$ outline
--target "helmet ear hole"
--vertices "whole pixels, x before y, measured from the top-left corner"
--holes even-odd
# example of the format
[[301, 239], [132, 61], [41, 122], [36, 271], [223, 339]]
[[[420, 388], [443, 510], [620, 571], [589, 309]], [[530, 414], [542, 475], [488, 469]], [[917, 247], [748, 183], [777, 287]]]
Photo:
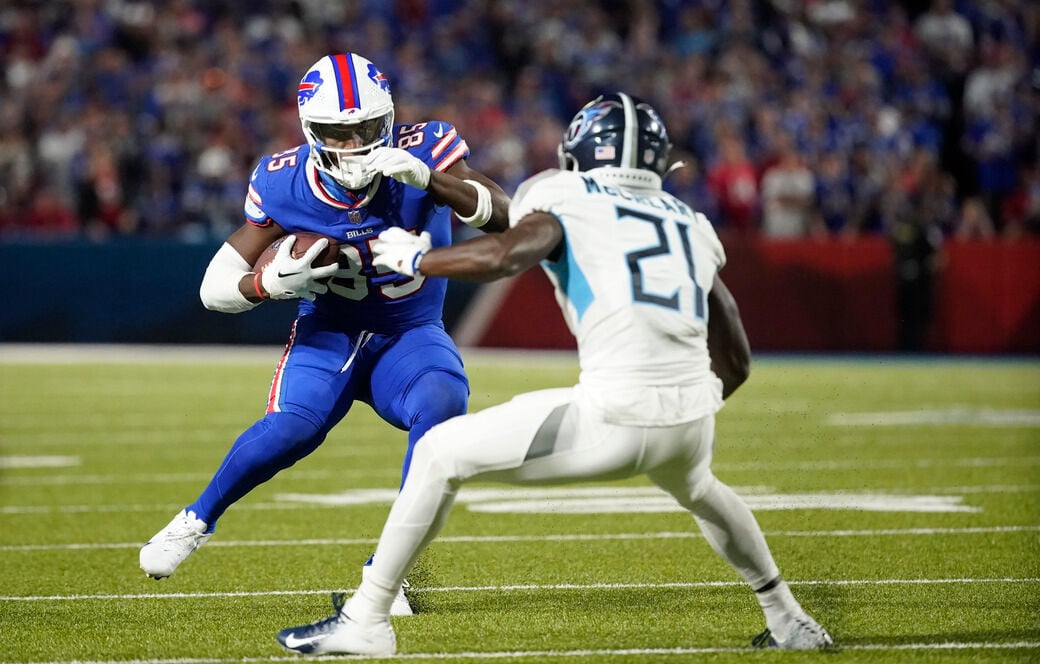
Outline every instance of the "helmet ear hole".
[[557, 154], [559, 166], [560, 169], [569, 171], [572, 170], [576, 171], [580, 169], [578, 164], [571, 154], [566, 151], [562, 143], [557, 146]]

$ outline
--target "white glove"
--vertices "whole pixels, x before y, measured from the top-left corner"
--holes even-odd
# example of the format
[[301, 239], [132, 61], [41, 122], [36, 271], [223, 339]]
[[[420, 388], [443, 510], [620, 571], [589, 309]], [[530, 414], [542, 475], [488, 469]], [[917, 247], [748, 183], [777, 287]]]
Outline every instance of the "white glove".
[[383, 176], [391, 177], [405, 184], [424, 190], [428, 187], [430, 179], [430, 169], [425, 163], [407, 151], [399, 148], [377, 147], [364, 157], [364, 165], [368, 169], [380, 172]]
[[415, 276], [419, 271], [419, 263], [421, 259], [432, 247], [432, 243], [430, 233], [425, 231], [417, 236], [399, 227], [391, 227], [381, 233], [372, 244], [373, 258], [373, 265], [384, 267], [406, 276]]
[[282, 242], [274, 259], [264, 268], [260, 278], [264, 289], [270, 299], [279, 300], [302, 298], [313, 301], [317, 295], [327, 292], [328, 285], [318, 280], [328, 280], [338, 269], [338, 264], [334, 263], [326, 266], [312, 268], [311, 263], [328, 246], [328, 240], [322, 239], [311, 246], [301, 258], [292, 258], [292, 249], [296, 241], [296, 236], [289, 236]]

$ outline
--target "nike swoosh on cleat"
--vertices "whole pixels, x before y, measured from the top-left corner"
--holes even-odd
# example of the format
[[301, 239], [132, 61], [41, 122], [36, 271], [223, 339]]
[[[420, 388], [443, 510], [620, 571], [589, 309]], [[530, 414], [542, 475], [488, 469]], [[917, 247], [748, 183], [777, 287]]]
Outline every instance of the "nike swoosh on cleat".
[[279, 271], [277, 274], [278, 279], [279, 278], [283, 278], [300, 274], [300, 272], [284, 273], [283, 273]]
[[302, 646], [310, 646], [324, 638], [324, 635], [319, 635], [303, 638], [296, 638], [295, 633], [291, 633], [285, 637], [284, 643], [287, 648], [294, 649], [298, 649]]

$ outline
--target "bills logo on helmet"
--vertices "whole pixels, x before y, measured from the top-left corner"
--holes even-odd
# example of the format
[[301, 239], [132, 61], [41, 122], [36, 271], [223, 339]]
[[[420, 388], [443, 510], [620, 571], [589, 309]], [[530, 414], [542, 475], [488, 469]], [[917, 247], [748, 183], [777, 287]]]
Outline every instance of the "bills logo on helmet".
[[374, 82], [384, 91], [391, 95], [388, 77], [377, 69], [375, 65], [370, 63], [368, 66], [368, 74], [370, 79]]
[[318, 70], [309, 71], [301, 81], [298, 88], [298, 105], [302, 105], [309, 100], [314, 97], [320, 87], [324, 82]]
[[595, 123], [598, 119], [605, 115], [613, 108], [621, 107], [615, 102], [602, 102], [582, 110], [572, 121], [566, 132], [565, 141], [567, 144], [571, 144], [581, 139], [588, 130], [591, 125]]

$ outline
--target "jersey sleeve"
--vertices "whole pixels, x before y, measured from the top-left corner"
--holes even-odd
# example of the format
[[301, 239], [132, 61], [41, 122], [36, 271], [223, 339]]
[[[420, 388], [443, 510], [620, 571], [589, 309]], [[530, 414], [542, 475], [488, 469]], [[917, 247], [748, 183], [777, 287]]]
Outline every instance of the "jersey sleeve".
[[727, 260], [724, 248], [713, 226], [706, 216], [702, 213], [696, 211], [695, 215], [698, 229], [711, 249], [717, 265], [716, 271], [721, 270], [726, 264]]
[[569, 190], [573, 194], [574, 189], [567, 172], [556, 169], [548, 169], [529, 178], [520, 184], [511, 200], [509, 208], [509, 226], [514, 226], [525, 216], [533, 212], [543, 212], [555, 214], [553, 209], [561, 201], [567, 199]]
[[258, 163], [252, 173], [248, 184], [247, 193], [244, 204], [244, 213], [248, 222], [259, 227], [268, 227], [272, 222], [271, 217], [265, 212], [263, 198], [267, 183], [267, 172], [266, 165], [270, 160], [270, 156], [264, 156]]
[[422, 123], [395, 125], [395, 145], [399, 148], [406, 149], [415, 156], [423, 160], [432, 170], [445, 171], [459, 161], [468, 158], [470, 151], [468, 145], [451, 123], [435, 120]]

